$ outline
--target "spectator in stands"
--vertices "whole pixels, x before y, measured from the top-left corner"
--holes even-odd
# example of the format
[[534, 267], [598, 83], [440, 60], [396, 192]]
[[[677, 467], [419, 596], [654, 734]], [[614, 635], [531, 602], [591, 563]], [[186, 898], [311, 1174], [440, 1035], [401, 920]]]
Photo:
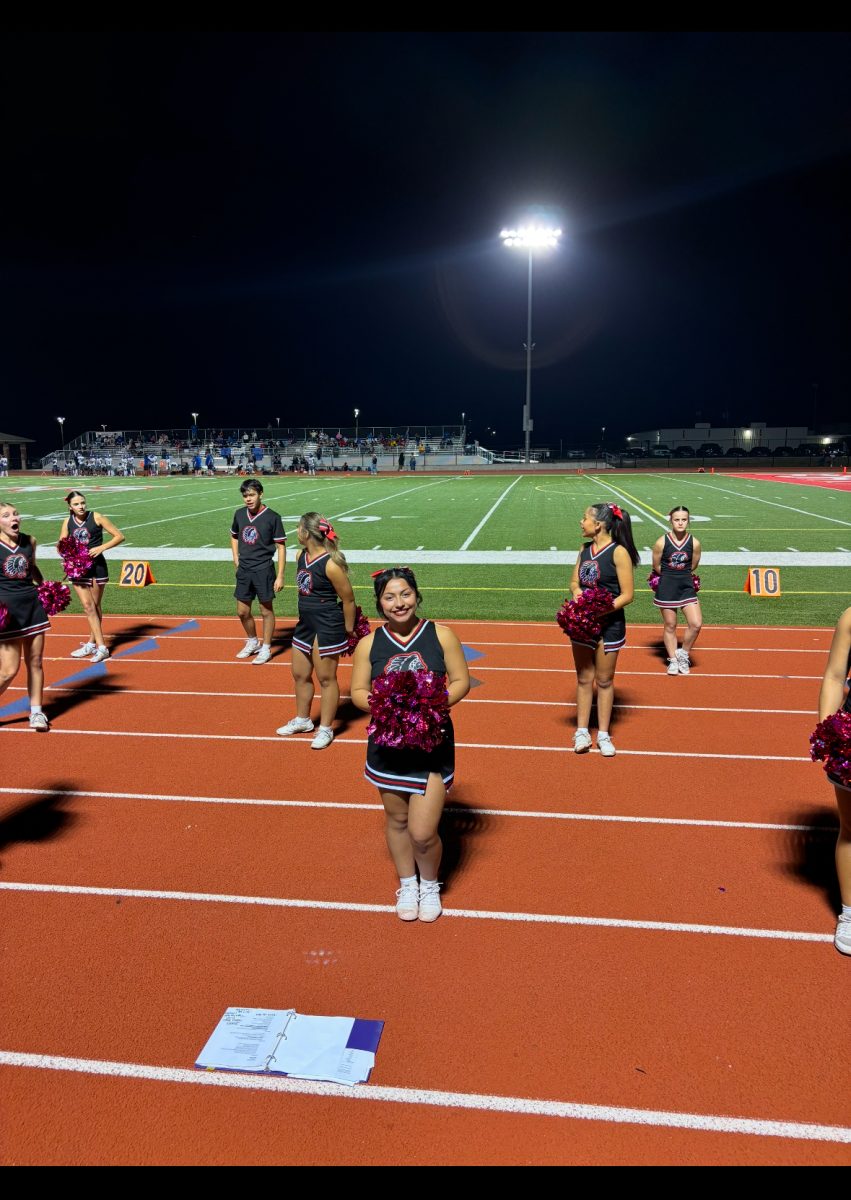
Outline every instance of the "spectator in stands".
[[212, 453], [208, 450], [205, 460], [205, 464], [208, 475], [215, 475], [215, 468], [214, 459]]

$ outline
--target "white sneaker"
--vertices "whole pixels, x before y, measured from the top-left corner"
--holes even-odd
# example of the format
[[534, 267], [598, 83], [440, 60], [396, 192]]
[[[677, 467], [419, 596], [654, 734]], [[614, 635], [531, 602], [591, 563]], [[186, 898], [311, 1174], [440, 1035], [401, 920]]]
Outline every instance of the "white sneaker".
[[271, 647], [267, 645], [263, 644], [257, 652], [253, 665], [262, 664], [268, 662], [271, 657]]
[[610, 737], [598, 734], [597, 741], [597, 748], [601, 755], [605, 757], [611, 757], [615, 756], [616, 752], [614, 745]]
[[420, 881], [419, 892], [419, 920], [426, 922], [434, 921], [442, 914], [442, 907], [439, 894], [441, 884], [437, 881], [427, 882]]
[[575, 753], [584, 753], [590, 751], [592, 744], [592, 740], [590, 734], [585, 732], [574, 732], [573, 747]]
[[320, 726], [316, 735], [311, 744], [311, 748], [319, 750], [326, 748], [331, 744], [334, 738], [333, 730], [327, 727]]
[[690, 670], [690, 660], [688, 654], [683, 650], [677, 650], [677, 660], [678, 670], [680, 674], [687, 675]]
[[90, 641], [82, 643], [78, 649], [71, 652], [70, 657], [77, 658], [85, 658], [92, 654], [97, 648], [96, 643]]
[[397, 902], [396, 907], [397, 916], [404, 921], [411, 921], [416, 920], [419, 914], [419, 885], [415, 878], [412, 882], [403, 884], [401, 888], [396, 891]]
[[676, 657], [668, 660], [668, 664], [666, 674], [673, 676], [680, 674], [679, 659], [680, 658]]
[[[47, 717], [43, 712], [30, 713], [29, 722], [30, 728], [40, 732], [44, 732], [49, 731], [50, 727]], [[849, 953], [851, 953], [851, 948], [849, 948]]]
[[294, 717], [285, 725], [277, 729], [276, 733], [281, 736], [285, 737], [300, 733], [311, 732], [314, 728], [314, 723], [308, 718]]
[[851, 916], [842, 914], [838, 918], [835, 934], [834, 941], [835, 948], [841, 953], [847, 955], [851, 955]]
[[246, 659], [255, 654], [260, 650], [260, 642], [255, 638], [253, 639], [248, 639], [241, 651], [237, 653], [236, 658], [241, 659]]
[[109, 650], [106, 646], [96, 647], [94, 652], [91, 656], [90, 661], [93, 663], [97, 663], [105, 661], [111, 655]]

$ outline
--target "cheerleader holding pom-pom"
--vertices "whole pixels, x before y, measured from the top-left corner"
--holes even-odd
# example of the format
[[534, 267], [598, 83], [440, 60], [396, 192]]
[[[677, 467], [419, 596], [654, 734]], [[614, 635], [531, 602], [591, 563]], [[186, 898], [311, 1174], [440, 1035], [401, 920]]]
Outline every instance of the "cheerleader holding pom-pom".
[[577, 726], [574, 736], [574, 752], [583, 754], [591, 749], [592, 742], [589, 725], [595, 682], [597, 689], [598, 722], [597, 747], [603, 757], [613, 757], [616, 752], [609, 731], [613, 705], [613, 683], [619, 651], [626, 642], [626, 624], [623, 610], [634, 599], [634, 567], [640, 559], [633, 540], [629, 514], [615, 504], [603, 503], [587, 508], [580, 522], [581, 533], [587, 539], [578, 556], [570, 583], [572, 598], [558, 615], [557, 620], [570, 638], [577, 676]]
[[[652, 553], [653, 568], [647, 582], [655, 593], [653, 603], [662, 611], [664, 644], [668, 656], [667, 675], [688, 675], [691, 666], [690, 653], [702, 627], [701, 607], [697, 597], [700, 586], [699, 577], [694, 574], [701, 557], [701, 544], [691, 533], [689, 527], [690, 514], [686, 506], [677, 506], [668, 513], [672, 529], [656, 541]], [[678, 648], [677, 625], [677, 612], [682, 610], [687, 626], [682, 648]]]
[[837, 623], [819, 697], [819, 723], [810, 738], [812, 759], [823, 761], [829, 779], [834, 786], [840, 823], [835, 853], [835, 861], [841, 896], [842, 909], [837, 922], [834, 940], [835, 948], [842, 954], [851, 956], [851, 690], [843, 696], [851, 667], [851, 607], [843, 612]]
[[[37, 540], [22, 532], [20, 515], [12, 502], [2, 501], [0, 505], [0, 696], [11, 684], [19, 671], [22, 656], [27, 669], [27, 687], [30, 704], [29, 726], [37, 732], [46, 732], [51, 727], [42, 709], [44, 678], [42, 661], [46, 629], [51, 627], [45, 605], [57, 612], [70, 598], [66, 587], [53, 583], [45, 583], [36, 562]], [[60, 606], [52, 609], [53, 602]]]
[[354, 654], [351, 695], [354, 705], [370, 715], [365, 778], [379, 789], [385, 812], [386, 843], [399, 875], [396, 912], [403, 921], [434, 921], [441, 915], [438, 874], [443, 848], [437, 831], [447, 792], [454, 779], [454, 734], [449, 710], [469, 692], [470, 678], [462, 647], [452, 630], [417, 616], [421, 598], [413, 572], [407, 567], [393, 567], [373, 575], [377, 610], [386, 623], [359, 643]]

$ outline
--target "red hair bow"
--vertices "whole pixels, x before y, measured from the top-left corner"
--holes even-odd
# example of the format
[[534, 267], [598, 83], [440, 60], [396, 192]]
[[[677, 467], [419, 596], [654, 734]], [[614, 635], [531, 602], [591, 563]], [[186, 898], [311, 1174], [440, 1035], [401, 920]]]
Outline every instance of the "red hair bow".
[[374, 579], [382, 575], [391, 570], [400, 570], [407, 571], [411, 569], [407, 566], [398, 566], [393, 568], [384, 568], [372, 573], [370, 577]]
[[323, 517], [318, 521], [318, 530], [327, 540], [336, 540], [337, 536], [336, 533], [330, 523]]
[[611, 504], [610, 507], [612, 514], [619, 519], [623, 520], [623, 511], [619, 506], [615, 504]]

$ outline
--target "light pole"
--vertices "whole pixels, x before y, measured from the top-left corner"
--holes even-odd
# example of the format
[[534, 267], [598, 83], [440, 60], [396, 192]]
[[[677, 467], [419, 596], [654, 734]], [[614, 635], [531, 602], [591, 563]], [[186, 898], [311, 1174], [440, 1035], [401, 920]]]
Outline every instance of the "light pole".
[[[197, 423], [199, 414], [196, 412], [192, 412], [193, 423], [194, 435], [197, 439]], [[189, 435], [192, 436], [192, 434]]]
[[64, 440], [64, 427], [65, 417], [57, 417], [56, 419], [60, 426], [60, 434], [62, 450], [62, 454], [63, 464], [65, 459]]
[[530, 462], [530, 435], [532, 427], [531, 410], [531, 359], [534, 346], [531, 335], [532, 327], [532, 306], [533, 254], [536, 249], [555, 248], [562, 233], [562, 229], [532, 224], [520, 226], [516, 229], [501, 231], [500, 236], [504, 245], [528, 250], [527, 330], [526, 348], [526, 395], [523, 413], [523, 423], [525, 454], [525, 462]]
[[355, 426], [355, 442], [357, 445], [358, 439], [358, 423], [360, 412], [359, 408], [354, 408]]
[[601, 455], [604, 456], [605, 454], [605, 436], [606, 428], [604, 425], [601, 429]]

